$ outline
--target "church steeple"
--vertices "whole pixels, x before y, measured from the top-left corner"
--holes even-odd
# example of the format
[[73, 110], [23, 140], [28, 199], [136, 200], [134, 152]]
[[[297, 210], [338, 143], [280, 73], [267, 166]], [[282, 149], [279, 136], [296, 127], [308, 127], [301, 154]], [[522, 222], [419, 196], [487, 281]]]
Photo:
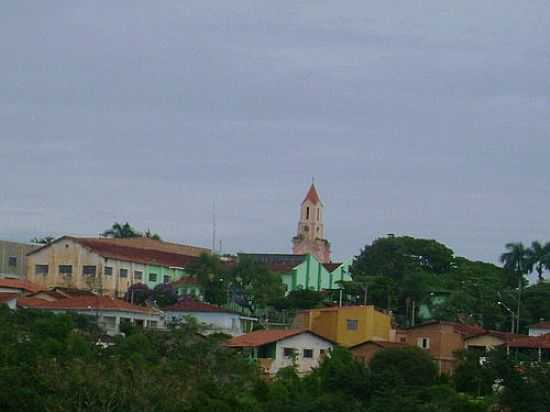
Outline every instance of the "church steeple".
[[324, 206], [321, 200], [314, 183], [312, 183], [301, 205], [300, 212], [300, 216], [297, 235], [293, 239], [293, 254], [311, 254], [318, 258], [321, 262], [326, 262], [330, 261], [330, 247], [329, 243], [325, 238], [325, 232], [323, 220], [324, 216]]

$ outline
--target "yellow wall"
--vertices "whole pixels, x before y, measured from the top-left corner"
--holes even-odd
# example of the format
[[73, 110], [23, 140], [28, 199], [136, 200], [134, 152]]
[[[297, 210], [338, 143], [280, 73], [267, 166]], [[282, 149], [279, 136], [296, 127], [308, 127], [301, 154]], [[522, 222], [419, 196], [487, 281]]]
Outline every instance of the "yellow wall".
[[[332, 340], [345, 347], [349, 347], [368, 340], [389, 340], [391, 325], [391, 316], [378, 311], [372, 306], [346, 306], [348, 307], [336, 308], [315, 309], [303, 312], [299, 318], [302, 325], [316, 333], [322, 336]], [[357, 330], [351, 330], [348, 329], [348, 320], [357, 320]]]

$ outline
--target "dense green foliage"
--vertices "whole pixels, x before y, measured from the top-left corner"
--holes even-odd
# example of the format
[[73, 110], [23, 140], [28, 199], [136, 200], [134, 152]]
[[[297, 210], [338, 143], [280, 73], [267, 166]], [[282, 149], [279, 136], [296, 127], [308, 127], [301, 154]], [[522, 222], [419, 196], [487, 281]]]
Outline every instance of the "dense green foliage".
[[19, 310], [15, 312], [0, 306], [0, 388], [0, 410], [7, 412], [48, 411], [182, 411], [315, 412], [319, 411], [366, 412], [479, 412], [493, 410], [527, 411], [544, 412], [550, 402], [550, 366], [507, 358], [504, 351], [494, 350], [485, 363], [480, 363], [476, 354], [463, 353], [455, 375], [450, 380], [437, 376], [435, 365], [426, 353], [416, 348], [382, 350], [375, 355], [369, 367], [355, 360], [347, 350], [338, 348], [309, 375], [300, 378], [292, 368], [282, 369], [273, 380], [266, 379], [255, 365], [237, 353], [222, 346], [218, 337], [202, 337], [191, 322], [166, 331], [147, 331], [129, 328], [126, 337], [116, 337], [112, 346], [104, 347], [96, 344], [100, 332], [87, 318]]
[[368, 287], [368, 302], [379, 307], [392, 310], [398, 322], [404, 326], [411, 324], [413, 318], [419, 321], [417, 310], [422, 305], [429, 307], [433, 319], [460, 321], [479, 324], [488, 329], [511, 330], [512, 314], [504, 308], [513, 308], [516, 321], [519, 301], [520, 331], [526, 331], [526, 326], [550, 315], [550, 307], [544, 303], [550, 299], [550, 289], [545, 283], [529, 286], [525, 277], [530, 271], [542, 278], [548, 256], [546, 250], [548, 244], [533, 243], [531, 248], [526, 248], [520, 243], [509, 243], [501, 257], [503, 268], [490, 263], [471, 261], [462, 257], [456, 257], [451, 249], [434, 240], [390, 236], [376, 240], [365, 247], [352, 265], [353, 282], [345, 285], [347, 294], [356, 297], [355, 301], [362, 300], [363, 288]]

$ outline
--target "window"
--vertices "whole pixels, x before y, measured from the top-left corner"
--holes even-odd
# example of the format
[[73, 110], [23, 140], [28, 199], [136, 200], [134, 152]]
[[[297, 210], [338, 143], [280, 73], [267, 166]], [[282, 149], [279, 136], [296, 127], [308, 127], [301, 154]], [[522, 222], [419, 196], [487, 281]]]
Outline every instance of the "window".
[[169, 275], [164, 275], [163, 280], [164, 283], [170, 283], [171, 279]]
[[149, 276], [149, 281], [152, 282], [156, 282], [157, 280], [157, 274], [155, 273], [150, 273]]
[[430, 339], [426, 337], [419, 337], [417, 341], [417, 346], [423, 349], [429, 349], [430, 347]]
[[71, 276], [72, 274], [72, 265], [59, 265], [59, 273], [67, 276]]
[[320, 218], [320, 209], [317, 209], [317, 219], [319, 222]]
[[283, 356], [286, 358], [290, 358], [294, 356], [294, 352], [295, 352], [294, 348], [285, 348], [287, 347], [283, 348]]
[[137, 280], [141, 281], [143, 278], [143, 272], [141, 271], [134, 271], [134, 279]]
[[48, 265], [44, 265], [38, 264], [36, 265], [35, 266], [35, 274], [38, 275], [47, 275], [49, 270], [49, 269]]
[[158, 325], [157, 321], [150, 320], [148, 323], [150, 328], [157, 328], [158, 326]]
[[113, 272], [113, 268], [108, 266], [107, 265], [104, 269], [104, 274], [107, 276], [112, 276]]
[[358, 328], [358, 320], [352, 320], [348, 319], [347, 322], [347, 329], [350, 330], [357, 330]]
[[8, 257], [8, 266], [12, 267], [16, 267], [17, 265], [17, 257], [13, 256], [9, 256], [11, 257]]
[[82, 274], [85, 276], [95, 277], [96, 273], [96, 266], [88, 265], [84, 265], [82, 270]]
[[306, 207], [306, 220], [309, 220], [310, 214], [310, 208], [308, 207]]
[[400, 342], [402, 343], [406, 343], [406, 337], [402, 336], [401, 338], [400, 336]]
[[303, 352], [303, 358], [313, 358], [313, 349], [304, 349]]
[[128, 269], [122, 268], [119, 271], [119, 277], [122, 278], [127, 278], [128, 276]]

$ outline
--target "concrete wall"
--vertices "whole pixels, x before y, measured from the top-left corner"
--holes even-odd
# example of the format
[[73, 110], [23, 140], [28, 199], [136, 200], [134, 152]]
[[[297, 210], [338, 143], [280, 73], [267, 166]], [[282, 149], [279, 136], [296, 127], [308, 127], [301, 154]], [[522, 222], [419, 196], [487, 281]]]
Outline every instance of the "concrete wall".
[[[0, 240], [0, 277], [24, 278], [27, 271], [26, 254], [38, 248], [39, 245], [30, 244], [7, 241]], [[15, 265], [10, 265], [10, 257], [15, 258]]]

